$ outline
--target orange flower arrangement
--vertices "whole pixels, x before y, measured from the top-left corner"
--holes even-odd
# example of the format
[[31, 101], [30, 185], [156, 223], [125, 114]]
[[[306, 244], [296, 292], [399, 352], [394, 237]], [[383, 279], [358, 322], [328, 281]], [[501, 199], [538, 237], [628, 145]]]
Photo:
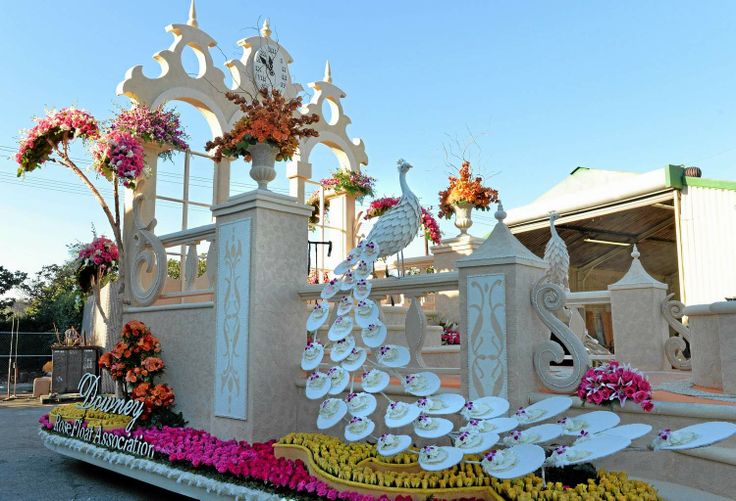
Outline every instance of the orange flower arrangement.
[[449, 187], [445, 190], [439, 192], [439, 217], [449, 219], [455, 211], [454, 205], [459, 204], [467, 204], [471, 205], [475, 208], [484, 211], [489, 210], [490, 203], [495, 203], [498, 199], [498, 192], [492, 188], [483, 186], [483, 179], [479, 176], [473, 177], [469, 161], [463, 161], [462, 165], [459, 171], [459, 177], [449, 176]]
[[158, 424], [183, 425], [184, 421], [180, 413], [175, 415], [169, 408], [173, 406], [175, 397], [172, 389], [167, 384], [153, 384], [154, 377], [162, 374], [166, 365], [159, 355], [161, 351], [161, 344], [158, 338], [152, 334], [147, 326], [142, 322], [134, 320], [125, 324], [120, 340], [111, 351], [102, 354], [98, 362], [99, 367], [108, 370], [113, 380], [124, 382], [127, 389], [130, 393], [130, 398], [144, 402], [144, 412], [140, 420]]
[[249, 102], [245, 97], [228, 91], [225, 96], [242, 110], [244, 116], [236, 122], [231, 131], [206, 143], [205, 148], [208, 151], [215, 149], [214, 159], [219, 162], [224, 157], [243, 157], [247, 162], [251, 161], [250, 147], [258, 143], [266, 143], [277, 149], [276, 161], [291, 159], [297, 148], [301, 137], [318, 137], [318, 132], [314, 129], [306, 126], [320, 121], [318, 114], [300, 115], [297, 110], [303, 105], [301, 97], [287, 100], [278, 90], [261, 89], [256, 97]]

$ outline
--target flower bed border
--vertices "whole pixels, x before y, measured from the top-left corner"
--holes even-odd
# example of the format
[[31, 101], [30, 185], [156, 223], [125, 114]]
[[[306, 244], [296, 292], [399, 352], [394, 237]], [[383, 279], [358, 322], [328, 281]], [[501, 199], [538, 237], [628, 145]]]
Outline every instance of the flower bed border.
[[66, 437], [40, 430], [39, 434], [42, 438], [45, 447], [56, 453], [142, 481], [166, 490], [201, 500], [241, 499], [248, 501], [270, 501], [289, 499], [275, 494], [231, 483], [222, 482], [209, 477], [168, 466], [162, 463], [134, 456], [129, 454], [111, 451], [80, 440]]
[[[474, 498], [489, 501], [501, 501], [505, 499], [488, 486], [440, 488], [424, 488], [409, 489], [397, 487], [375, 486], [338, 478], [322, 470], [316, 463], [310, 450], [300, 444], [286, 444], [274, 443], [274, 453], [276, 457], [302, 461], [310, 474], [334, 489], [341, 490], [346, 490], [376, 497], [383, 495], [400, 495], [406, 497], [410, 497], [415, 501], [425, 501], [429, 495], [436, 499]], [[395, 465], [378, 461], [373, 458], [369, 458], [360, 462], [357, 466], [368, 466], [378, 471], [384, 471], [388, 469], [401, 470], [410, 470], [416, 465], [408, 464], [399, 464]]]

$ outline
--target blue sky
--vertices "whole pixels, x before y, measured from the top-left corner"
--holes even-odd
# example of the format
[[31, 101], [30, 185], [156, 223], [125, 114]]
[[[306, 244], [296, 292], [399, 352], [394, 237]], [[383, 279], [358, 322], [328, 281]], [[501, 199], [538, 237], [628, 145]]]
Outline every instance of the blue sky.
[[[402, 156], [415, 165], [408, 182], [426, 205], [437, 206], [437, 195], [451, 169], [446, 163], [444, 147], [466, 142], [472, 133], [477, 145], [467, 152], [473, 164], [499, 191], [507, 208], [528, 203], [578, 166], [644, 172], [671, 163], [701, 166], [707, 178], [736, 179], [736, 57], [735, 2], [608, 2], [490, 1], [322, 2], [318, 4], [198, 0], [199, 25], [216, 39], [225, 55], [215, 50], [212, 57], [220, 63], [240, 55], [236, 40], [253, 34], [259, 18], [269, 17], [274, 32], [295, 59], [290, 69], [294, 80], [303, 83], [321, 79], [326, 58], [331, 61], [334, 82], [349, 94], [343, 103], [353, 122], [348, 132], [365, 140], [370, 162], [366, 172], [378, 178], [378, 194], [397, 193], [395, 161]], [[90, 225], [94, 223], [99, 233], [110, 233], [97, 206], [71, 173], [51, 164], [20, 181], [13, 178], [16, 168], [11, 156], [20, 129], [32, 126], [31, 117], [49, 107], [80, 106], [105, 119], [127, 99], [115, 97], [115, 87], [129, 67], [141, 63], [149, 76], [159, 72], [150, 55], [169, 46], [172, 37], [162, 27], [187, 20], [188, 0], [104, 2], [87, 0], [71, 2], [4, 2], [0, 19], [0, 46], [3, 50], [2, 115], [0, 122], [0, 265], [31, 272], [66, 258], [66, 243], [90, 240]], [[197, 150], [207, 138], [203, 120], [184, 105], [178, 105]], [[335, 161], [323, 150], [313, 158], [315, 176], [327, 175]], [[160, 209], [160, 231], [177, 230], [174, 208]], [[491, 213], [477, 214], [471, 233], [482, 235], [490, 229]], [[167, 165], [165, 189], [176, 194], [178, 165]], [[203, 164], [195, 174], [202, 178], [194, 196], [206, 197], [209, 173]], [[235, 181], [248, 183], [246, 165], [240, 165]], [[282, 168], [276, 188], [286, 187]], [[451, 235], [457, 233], [449, 222], [442, 227]]]

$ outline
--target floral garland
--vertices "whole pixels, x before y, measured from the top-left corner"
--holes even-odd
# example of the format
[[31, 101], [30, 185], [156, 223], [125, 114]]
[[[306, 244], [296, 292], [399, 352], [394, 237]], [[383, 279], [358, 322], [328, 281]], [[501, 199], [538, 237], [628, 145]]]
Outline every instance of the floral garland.
[[[322, 218], [320, 214], [320, 199], [319, 190], [315, 190], [310, 196], [305, 203], [312, 206], [312, 214], [308, 220], [308, 227], [310, 231], [313, 231]], [[326, 217], [329, 212], [330, 204], [329, 200], [326, 197], [324, 200], [324, 217]]]
[[97, 272], [105, 273], [113, 272], [117, 269], [119, 254], [117, 246], [113, 241], [104, 236], [94, 238], [92, 242], [83, 246], [79, 251], [78, 256], [80, 263], [80, 267], [88, 268], [92, 268]]
[[118, 271], [119, 259], [119, 253], [117, 245], [111, 240], [104, 236], [93, 238], [93, 241], [81, 247], [78, 254], [77, 260], [79, 264], [77, 271], [77, 277], [79, 285], [83, 292], [89, 292], [94, 282], [99, 285], [103, 278]]
[[23, 131], [18, 151], [15, 158], [19, 165], [18, 176], [26, 172], [31, 172], [47, 161], [55, 148], [66, 139], [70, 140], [78, 138], [85, 140], [96, 139], [100, 133], [97, 121], [92, 115], [85, 111], [71, 107], [57, 110], [48, 111], [46, 117], [41, 118], [35, 117], [36, 125], [29, 130]]
[[375, 178], [366, 175], [359, 172], [354, 172], [343, 169], [338, 169], [331, 173], [331, 177], [323, 178], [320, 182], [321, 186], [326, 189], [332, 189], [337, 192], [344, 192], [357, 197], [361, 199], [366, 196], [374, 196], [374, 192]]
[[[186, 141], [189, 137], [183, 130], [180, 123], [180, 115], [174, 110], [165, 110], [162, 105], [152, 109], [143, 104], [136, 104], [130, 109], [121, 111], [111, 122], [110, 129], [127, 132], [133, 136], [149, 143], [155, 143], [162, 146], [169, 145], [178, 150], [186, 150], [190, 147]], [[159, 154], [160, 158], [171, 160], [173, 156], [172, 151], [167, 149]]]
[[597, 367], [588, 369], [582, 379], [577, 391], [578, 397], [587, 402], [599, 405], [612, 404], [617, 399], [622, 407], [629, 398], [647, 412], [653, 409], [651, 385], [644, 374], [628, 365], [621, 365], [616, 359]]
[[301, 96], [288, 100], [277, 90], [261, 89], [256, 97], [249, 101], [240, 95], [230, 92], [225, 93], [227, 99], [239, 106], [244, 116], [236, 122], [231, 131], [206, 143], [205, 147], [206, 151], [215, 150], [214, 159], [219, 162], [224, 157], [243, 157], [248, 163], [252, 159], [249, 148], [258, 143], [266, 143], [277, 149], [276, 161], [289, 160], [296, 151], [300, 138], [317, 137], [318, 131], [307, 126], [319, 121], [318, 114], [300, 115], [297, 110], [302, 106]]
[[479, 210], [486, 211], [490, 209], [490, 204], [495, 203], [498, 199], [498, 192], [492, 188], [483, 186], [483, 179], [479, 175], [472, 179], [473, 176], [469, 161], [463, 161], [462, 165], [459, 171], [459, 177], [449, 176], [449, 185], [447, 189], [439, 192], [439, 208], [438, 217], [449, 219], [455, 211], [453, 206], [457, 204], [468, 204]]
[[165, 363], [160, 357], [161, 349], [161, 344], [158, 338], [154, 336], [143, 322], [132, 320], [125, 325], [120, 340], [111, 351], [102, 354], [98, 362], [99, 367], [108, 371], [113, 381], [125, 383], [130, 392], [130, 397], [144, 403], [144, 411], [140, 419], [146, 421], [153, 416], [155, 421], [161, 422], [184, 423], [181, 414], [176, 415], [169, 410], [175, 403], [175, 396], [173, 391], [167, 384], [154, 384], [153, 379], [164, 373]]
[[145, 163], [144, 151], [142, 145], [134, 136], [127, 132], [115, 130], [97, 140], [92, 150], [93, 164], [97, 172], [111, 182], [115, 178], [127, 188], [134, 189], [144, 173]]
[[[430, 241], [435, 245], [440, 245], [442, 234], [438, 224], [436, 220], [429, 210], [421, 207], [421, 218], [420, 223], [426, 240]], [[364, 216], [365, 220], [381, 216], [400, 201], [400, 197], [382, 197], [371, 202]]]

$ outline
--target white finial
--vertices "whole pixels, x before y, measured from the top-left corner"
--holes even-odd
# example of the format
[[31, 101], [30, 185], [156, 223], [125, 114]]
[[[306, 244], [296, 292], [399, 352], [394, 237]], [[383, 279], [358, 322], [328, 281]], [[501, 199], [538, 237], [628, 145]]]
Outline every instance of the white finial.
[[638, 260], [640, 256], [640, 254], [639, 252], [636, 244], [634, 244], [633, 247], [632, 254], [631, 252], [631, 257], [636, 260]]
[[323, 80], [324, 81], [328, 83], [332, 83], [331, 69], [330, 64], [328, 59], [326, 62], [324, 75]]
[[270, 28], [269, 21], [268, 19], [265, 19], [262, 27], [260, 31], [262, 37], [267, 38], [269, 38], [272, 32]]
[[196, 13], [195, 0], [191, 0], [190, 4], [189, 13], [189, 18], [187, 22], [188, 25], [193, 27], [198, 28], [198, 25]]
[[504, 220], [508, 214], [504, 211], [502, 203], [499, 199], [498, 203], [497, 210], [494, 215], [494, 216], [498, 221], [499, 223], [503, 223], [503, 219]]

